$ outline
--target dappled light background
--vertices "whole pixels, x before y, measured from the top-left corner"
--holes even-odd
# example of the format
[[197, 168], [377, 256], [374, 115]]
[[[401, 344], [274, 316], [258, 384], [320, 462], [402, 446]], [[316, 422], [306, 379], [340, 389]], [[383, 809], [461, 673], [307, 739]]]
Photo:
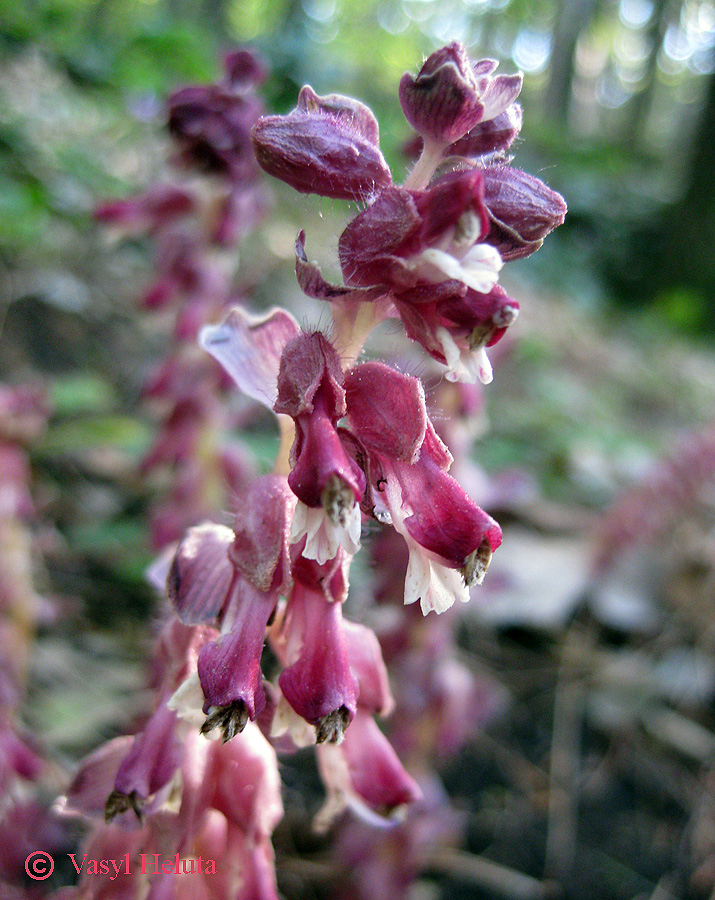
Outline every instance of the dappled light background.
[[[439, 770], [448, 794], [465, 819], [464, 856], [439, 856], [419, 874], [440, 897], [548, 897], [556, 882], [568, 899], [711, 898], [715, 887], [715, 438], [715, 1], [706, 0], [35, 0], [3, 4], [0, 13], [0, 383], [33, 386], [43, 418], [20, 435], [35, 509], [27, 527], [26, 597], [47, 599], [28, 617], [23, 721], [53, 764], [40, 792], [46, 809], [65, 787], [79, 759], [105, 739], [132, 732], [148, 706], [147, 679], [161, 604], [145, 577], [158, 547], [152, 505], [171, 488], [172, 472], [141, 469], [161, 433], [162, 408], [144, 395], [149, 375], [170, 351], [174, 312], [140, 308], [159, 254], [146, 234], [120, 235], [94, 220], [98, 203], [134, 195], [176, 176], [175, 149], [167, 134], [166, 97], [179, 86], [217, 81], [223, 52], [248, 43], [262, 53], [270, 74], [259, 90], [267, 111], [291, 111], [301, 86], [356, 97], [371, 106], [379, 122], [381, 146], [397, 183], [408, 173], [410, 131], [397, 100], [398, 79], [441, 44], [461, 40], [472, 58], [494, 57], [501, 73], [524, 72], [522, 132], [510, 149], [514, 166], [535, 174], [567, 199], [569, 215], [535, 255], [505, 266], [502, 284], [521, 304], [520, 317], [492, 354], [496, 379], [478, 395], [461, 425], [473, 446], [470, 490], [504, 527], [504, 540], [483, 587], [460, 612], [458, 660], [479, 677], [484, 729]], [[266, 177], [267, 216], [230, 259], [238, 300], [256, 311], [286, 305], [305, 328], [328, 328], [329, 314], [300, 293], [295, 278], [294, 240], [301, 228], [328, 281], [340, 281], [335, 238], [361, 205], [301, 195]], [[275, 833], [280, 888], [285, 898], [333, 897], [328, 846], [308, 828], [319, 790], [314, 767], [285, 762], [283, 795], [293, 811]], [[228, 390], [216, 399], [255, 472], [269, 471], [279, 442], [272, 422]], [[443, 384], [420, 349], [400, 340], [390, 322], [374, 336], [376, 351], [426, 380], [428, 404], [437, 405]], [[350, 593], [359, 619], [371, 574], [358, 567]], [[71, 882], [72, 870], [58, 873], [55, 888]]]

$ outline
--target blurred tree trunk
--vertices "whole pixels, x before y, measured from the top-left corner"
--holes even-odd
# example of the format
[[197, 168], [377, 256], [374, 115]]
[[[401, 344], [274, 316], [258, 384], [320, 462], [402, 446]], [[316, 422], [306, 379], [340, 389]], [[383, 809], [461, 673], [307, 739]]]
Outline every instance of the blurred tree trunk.
[[556, 122], [565, 123], [567, 118], [575, 69], [575, 55], [578, 37], [592, 18], [597, 0], [562, 0], [559, 4], [556, 23], [553, 36], [548, 83], [545, 96], [545, 111], [547, 116]]
[[715, 179], [712, 174], [715, 170], [715, 73], [707, 77], [707, 86], [699, 127], [696, 132], [688, 162], [683, 192], [679, 201], [668, 210], [662, 221], [661, 247], [659, 265], [661, 291], [664, 286], [683, 285], [694, 287], [706, 302], [708, 321], [715, 322]]
[[657, 64], [658, 56], [669, 21], [671, 17], [667, 14], [670, 4], [670, 0], [655, 0], [654, 7], [646, 37], [650, 45], [644, 76], [644, 88], [633, 99], [630, 118], [627, 125], [626, 139], [638, 148], [642, 146], [646, 126], [652, 103], [656, 82]]

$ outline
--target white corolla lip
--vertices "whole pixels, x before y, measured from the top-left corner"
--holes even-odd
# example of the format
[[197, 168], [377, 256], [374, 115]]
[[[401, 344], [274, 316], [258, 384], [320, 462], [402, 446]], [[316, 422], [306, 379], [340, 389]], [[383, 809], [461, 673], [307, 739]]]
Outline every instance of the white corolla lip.
[[298, 500], [294, 515], [291, 532], [291, 543], [297, 543], [306, 535], [306, 544], [302, 556], [314, 560], [321, 565], [335, 557], [341, 545], [350, 556], [354, 555], [360, 548], [361, 518], [360, 508], [357, 502], [347, 514], [345, 525], [334, 522], [322, 507], [311, 508]]
[[409, 267], [419, 275], [435, 283], [448, 280], [458, 280], [479, 293], [489, 293], [497, 283], [500, 270], [504, 265], [497, 249], [488, 244], [480, 243], [475, 245], [460, 259], [445, 251], [437, 248], [426, 248], [411, 263]]
[[457, 599], [463, 602], [469, 601], [469, 591], [460, 572], [436, 562], [426, 556], [423, 550], [407, 537], [409, 552], [409, 559], [405, 585], [404, 603], [409, 604], [419, 600], [424, 615], [433, 610], [438, 614], [444, 612], [452, 606]]
[[493, 371], [484, 346], [471, 351], [467, 348], [460, 348], [447, 329], [441, 327], [436, 329], [435, 335], [441, 346], [446, 360], [447, 372], [447, 380], [474, 384], [478, 378], [482, 384], [489, 384], [493, 379]]

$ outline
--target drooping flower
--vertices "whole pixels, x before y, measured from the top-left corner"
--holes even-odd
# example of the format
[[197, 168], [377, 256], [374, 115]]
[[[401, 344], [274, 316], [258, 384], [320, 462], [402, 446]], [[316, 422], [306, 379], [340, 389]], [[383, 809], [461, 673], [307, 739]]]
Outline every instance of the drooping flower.
[[501, 262], [494, 249], [482, 243], [488, 232], [489, 224], [483, 201], [483, 178], [478, 169], [450, 173], [425, 191], [412, 191], [398, 187], [387, 188], [373, 204], [351, 221], [341, 235], [339, 242], [340, 262], [346, 284], [353, 287], [381, 286], [398, 291], [424, 284], [437, 284], [449, 280], [459, 280], [476, 290], [487, 291], [496, 283]]
[[437, 290], [424, 293], [429, 297], [423, 302], [414, 302], [421, 294], [414, 292], [405, 299], [395, 296], [394, 301], [409, 337], [418, 342], [433, 358], [447, 367], [447, 380], [474, 384], [478, 380], [486, 385], [492, 381], [492, 366], [485, 350], [497, 343], [518, 315], [519, 305], [498, 284], [488, 292], [478, 292], [457, 282], [446, 282]]
[[215, 623], [220, 624], [221, 636], [205, 644], [198, 655], [197, 669], [204, 700], [204, 712], [207, 716], [201, 730], [206, 733], [219, 726], [226, 742], [244, 728], [248, 719], [254, 720], [265, 706], [261, 659], [267, 623], [275, 610], [279, 595], [288, 591], [291, 578], [288, 542], [295, 499], [283, 476], [267, 475], [255, 479], [238, 500], [239, 510], [233, 530], [217, 525], [205, 524], [190, 530], [178, 548], [168, 578], [169, 594], [182, 621], [192, 624]]
[[278, 682], [282, 695], [296, 714], [315, 727], [315, 742], [340, 742], [356, 711], [359, 687], [351, 666], [348, 643], [343, 624], [342, 605], [347, 593], [347, 567], [349, 559], [341, 548], [336, 558], [322, 565], [301, 555], [297, 546], [293, 570], [294, 584], [289, 598], [283, 630], [283, 648], [281, 652], [286, 666], [280, 674]]
[[344, 740], [339, 746], [326, 744], [317, 748], [318, 763], [322, 779], [328, 791], [328, 796], [314, 823], [318, 831], [325, 830], [345, 808], [349, 808], [362, 819], [375, 826], [389, 827], [397, 822], [406, 805], [419, 800], [421, 793], [419, 786], [404, 768], [397, 755], [368, 710], [359, 707]]
[[345, 284], [357, 287], [382, 285], [392, 299], [410, 337], [420, 343], [433, 357], [448, 367], [448, 377], [472, 382], [478, 377], [485, 383], [491, 380], [491, 367], [483, 349], [497, 342], [517, 316], [518, 304], [496, 285], [502, 262], [498, 252], [486, 240], [489, 229], [488, 212], [483, 201], [483, 175], [477, 168], [447, 174], [426, 191], [409, 191], [403, 188], [391, 188], [383, 192], [375, 203], [349, 223], [338, 243]]
[[423, 612], [441, 612], [450, 607], [456, 598], [465, 601], [469, 598], [468, 588], [482, 581], [493, 552], [501, 542], [501, 531], [497, 523], [480, 508], [448, 473], [453, 458], [437, 435], [427, 415], [422, 383], [379, 362], [369, 362], [354, 367], [345, 378], [349, 422], [352, 429], [370, 455], [371, 495], [373, 501], [405, 539], [410, 553], [405, 590], [405, 603], [420, 601]]
[[346, 412], [342, 370], [336, 350], [321, 332], [300, 333], [283, 351], [278, 378], [278, 396], [274, 408], [277, 413], [291, 416], [296, 423], [296, 436], [291, 452], [291, 471], [287, 482], [299, 500], [294, 519], [292, 538], [294, 543], [307, 536], [304, 555], [321, 563], [333, 558], [341, 545], [351, 554], [359, 549], [360, 527], [360, 504], [365, 488], [365, 475], [348, 451], [350, 438], [337, 424]]

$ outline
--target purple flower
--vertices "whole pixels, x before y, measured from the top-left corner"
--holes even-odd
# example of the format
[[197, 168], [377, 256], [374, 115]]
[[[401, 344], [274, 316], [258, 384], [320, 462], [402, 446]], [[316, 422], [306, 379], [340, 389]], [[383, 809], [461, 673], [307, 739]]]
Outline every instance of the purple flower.
[[519, 305], [498, 284], [487, 293], [481, 293], [456, 282], [447, 282], [437, 290], [423, 292], [425, 302], [415, 302], [420, 295], [415, 292], [394, 297], [394, 302], [409, 337], [418, 342], [433, 358], [447, 367], [447, 379], [474, 384], [477, 379], [487, 385], [492, 379], [492, 366], [485, 350], [498, 342], [518, 315]]
[[315, 727], [316, 742], [340, 742], [357, 708], [358, 685], [351, 669], [342, 620], [342, 604], [339, 599], [328, 599], [322, 588], [297, 576], [289, 602], [285, 626], [286, 658], [288, 664], [279, 677], [279, 686], [290, 707], [302, 718]]
[[438, 284], [448, 280], [459, 280], [476, 290], [488, 291], [496, 282], [501, 264], [498, 254], [489, 246], [482, 243], [490, 227], [483, 201], [482, 173], [477, 169], [449, 173], [425, 191], [412, 191], [394, 186], [383, 191], [375, 202], [351, 221], [341, 235], [338, 246], [341, 266], [346, 284], [352, 287], [384, 286], [397, 291], [427, 284]]
[[455, 42], [430, 54], [416, 78], [407, 73], [402, 77], [399, 87], [399, 97], [405, 117], [415, 130], [426, 140], [443, 144], [451, 144], [472, 130], [478, 123], [495, 118], [512, 104], [520, 92], [523, 79], [522, 74], [492, 76], [498, 64], [495, 60], [488, 59], [472, 62], [461, 44]]
[[105, 816], [108, 822], [120, 813], [133, 809], [140, 821], [146, 801], [169, 783], [181, 763], [183, 755], [183, 746], [176, 731], [177, 713], [162, 702], [157, 708], [141, 732], [135, 737], [129, 752], [122, 761], [118, 769], [113, 790], [106, 801]]
[[367, 710], [359, 708], [340, 746], [323, 745], [318, 748], [318, 761], [322, 779], [328, 791], [328, 799], [313, 823], [318, 831], [325, 830], [346, 806], [370, 824], [385, 827], [397, 822], [396, 813], [407, 804], [417, 801], [421, 796], [420, 788], [404, 768], [391, 745]]
[[197, 668], [207, 717], [201, 728], [204, 734], [220, 726], [226, 742], [258, 716], [266, 704], [261, 668], [261, 657], [267, 624], [275, 610], [279, 594], [288, 592], [290, 584], [289, 532], [295, 500], [283, 476], [267, 475], [254, 480], [238, 499], [239, 512], [233, 532], [223, 526], [206, 524], [191, 529], [178, 547], [167, 581], [169, 595], [183, 621], [194, 624], [220, 621], [221, 636], [202, 647], [198, 656]]
[[226, 57], [226, 78], [217, 84], [185, 87], [173, 93], [168, 99], [168, 128], [181, 147], [180, 159], [186, 166], [221, 175], [236, 183], [246, 183], [254, 180], [258, 171], [251, 144], [250, 130], [263, 111], [263, 103], [249, 90], [263, 78], [264, 71], [257, 58], [251, 53], [251, 62], [244, 52], [238, 51]]
[[478, 377], [485, 383], [491, 380], [491, 368], [483, 348], [497, 342], [517, 315], [518, 305], [495, 285], [502, 262], [498, 252], [487, 242], [489, 227], [488, 212], [483, 201], [483, 178], [481, 170], [471, 169], [447, 174], [426, 191], [411, 191], [396, 187], [386, 189], [372, 206], [359, 215], [346, 227], [339, 240], [340, 260], [346, 284], [356, 287], [381, 285], [390, 295], [410, 337], [419, 342], [434, 358], [448, 367], [449, 377], [472, 381]]
[[222, 730], [224, 742], [229, 741], [244, 728], [248, 719], [254, 720], [264, 707], [266, 700], [262, 682], [261, 657], [267, 623], [274, 611], [278, 598], [276, 592], [264, 592], [256, 588], [243, 578], [237, 575], [223, 611], [222, 634], [219, 639], [207, 644], [201, 649], [198, 659], [198, 674], [205, 700], [204, 712], [208, 715], [201, 729], [204, 734], [218, 727]]
[[197, 199], [193, 193], [182, 187], [170, 184], [156, 186], [145, 193], [128, 199], [112, 201], [100, 205], [95, 211], [95, 218], [100, 222], [118, 226], [134, 231], [142, 232], [147, 231], [154, 232], [195, 211], [197, 204]]

